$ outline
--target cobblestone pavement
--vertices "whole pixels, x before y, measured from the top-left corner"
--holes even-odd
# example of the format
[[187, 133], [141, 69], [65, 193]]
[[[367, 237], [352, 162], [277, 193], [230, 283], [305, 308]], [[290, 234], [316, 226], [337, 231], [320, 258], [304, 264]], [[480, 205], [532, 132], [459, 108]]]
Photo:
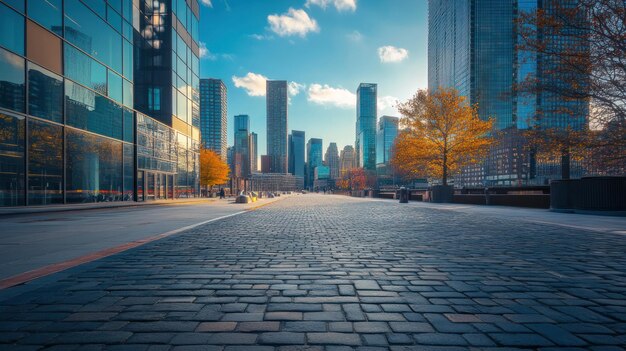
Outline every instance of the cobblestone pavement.
[[257, 210], [223, 220], [104, 259], [64, 275], [34, 290], [0, 301], [0, 350], [158, 350], [285, 351], [402, 350], [563, 349], [621, 350], [626, 343], [626, 236], [599, 233], [435, 209], [405, 206], [392, 202], [373, 202], [337, 196], [295, 196]]

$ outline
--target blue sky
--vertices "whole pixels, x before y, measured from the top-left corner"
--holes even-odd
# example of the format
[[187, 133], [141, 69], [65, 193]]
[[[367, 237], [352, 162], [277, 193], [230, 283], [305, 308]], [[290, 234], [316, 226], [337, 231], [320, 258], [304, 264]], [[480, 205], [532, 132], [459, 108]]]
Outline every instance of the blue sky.
[[356, 114], [354, 94], [360, 82], [378, 83], [379, 115], [398, 115], [392, 106], [395, 100], [406, 100], [419, 88], [425, 88], [427, 84], [427, 0], [202, 0], [200, 40], [202, 45], [201, 78], [221, 78], [228, 87], [228, 132], [229, 146], [233, 143], [233, 116], [239, 114], [251, 115], [251, 130], [259, 134], [259, 154], [264, 154], [266, 149], [265, 89], [263, 83], [264, 78], [290, 81], [292, 89], [289, 108], [289, 130], [305, 130], [307, 139], [314, 137], [324, 139], [324, 150], [330, 142], [337, 142], [339, 148], [354, 143]]

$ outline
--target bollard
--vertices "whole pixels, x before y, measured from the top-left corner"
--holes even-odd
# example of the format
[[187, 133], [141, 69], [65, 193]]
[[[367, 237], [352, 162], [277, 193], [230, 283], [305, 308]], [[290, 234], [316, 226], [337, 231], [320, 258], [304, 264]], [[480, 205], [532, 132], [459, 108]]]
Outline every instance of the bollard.
[[408, 198], [409, 198], [408, 194], [408, 190], [404, 187], [401, 187], [400, 190], [400, 198], [399, 203], [408, 203]]

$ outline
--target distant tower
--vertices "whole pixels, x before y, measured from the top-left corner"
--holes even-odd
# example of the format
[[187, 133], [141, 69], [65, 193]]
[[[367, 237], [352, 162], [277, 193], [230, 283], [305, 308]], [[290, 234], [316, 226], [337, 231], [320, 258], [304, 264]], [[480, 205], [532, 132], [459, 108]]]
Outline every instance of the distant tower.
[[200, 126], [201, 138], [203, 147], [215, 151], [225, 161], [227, 157], [226, 151], [227, 147], [227, 88], [221, 79], [200, 79]]
[[247, 178], [250, 173], [250, 138], [249, 134], [250, 128], [250, 121], [248, 115], [235, 115], [234, 148], [234, 168], [232, 171], [234, 176], [240, 178]]
[[357, 90], [357, 99], [356, 144], [357, 166], [369, 170], [375, 170], [376, 159], [376, 146], [375, 142], [376, 130], [377, 108], [377, 84], [365, 83], [361, 83]]
[[309, 187], [313, 186], [314, 175], [314, 171], [316, 167], [323, 166], [323, 158], [322, 143], [322, 139], [316, 138], [311, 138], [307, 143], [307, 178], [308, 176], [307, 185]]
[[249, 136], [250, 156], [250, 172], [257, 172], [258, 170], [258, 137], [257, 133], [251, 132]]
[[337, 145], [335, 142], [331, 142], [329, 145], [325, 154], [325, 163], [329, 170], [329, 178], [333, 180], [339, 179], [340, 170], [339, 155]]
[[348, 175], [350, 170], [356, 167], [356, 156], [355, 152], [354, 147], [350, 145], [346, 145], [341, 152], [340, 159], [340, 175], [342, 178]]
[[267, 123], [267, 154], [270, 158], [270, 169], [271, 173], [288, 173], [288, 134], [287, 130], [288, 124], [288, 90], [286, 81], [266, 81], [266, 101]]
[[289, 173], [299, 177], [304, 177], [305, 171], [305, 132], [303, 131], [292, 130], [292, 132], [289, 136]]

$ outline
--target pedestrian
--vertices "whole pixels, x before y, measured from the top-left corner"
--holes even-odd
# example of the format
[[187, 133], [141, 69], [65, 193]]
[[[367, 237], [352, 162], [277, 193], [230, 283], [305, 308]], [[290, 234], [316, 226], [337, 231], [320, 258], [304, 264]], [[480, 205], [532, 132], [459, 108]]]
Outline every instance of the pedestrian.
[[225, 193], [224, 188], [220, 188], [219, 195], [220, 193], [220, 199], [225, 199]]

